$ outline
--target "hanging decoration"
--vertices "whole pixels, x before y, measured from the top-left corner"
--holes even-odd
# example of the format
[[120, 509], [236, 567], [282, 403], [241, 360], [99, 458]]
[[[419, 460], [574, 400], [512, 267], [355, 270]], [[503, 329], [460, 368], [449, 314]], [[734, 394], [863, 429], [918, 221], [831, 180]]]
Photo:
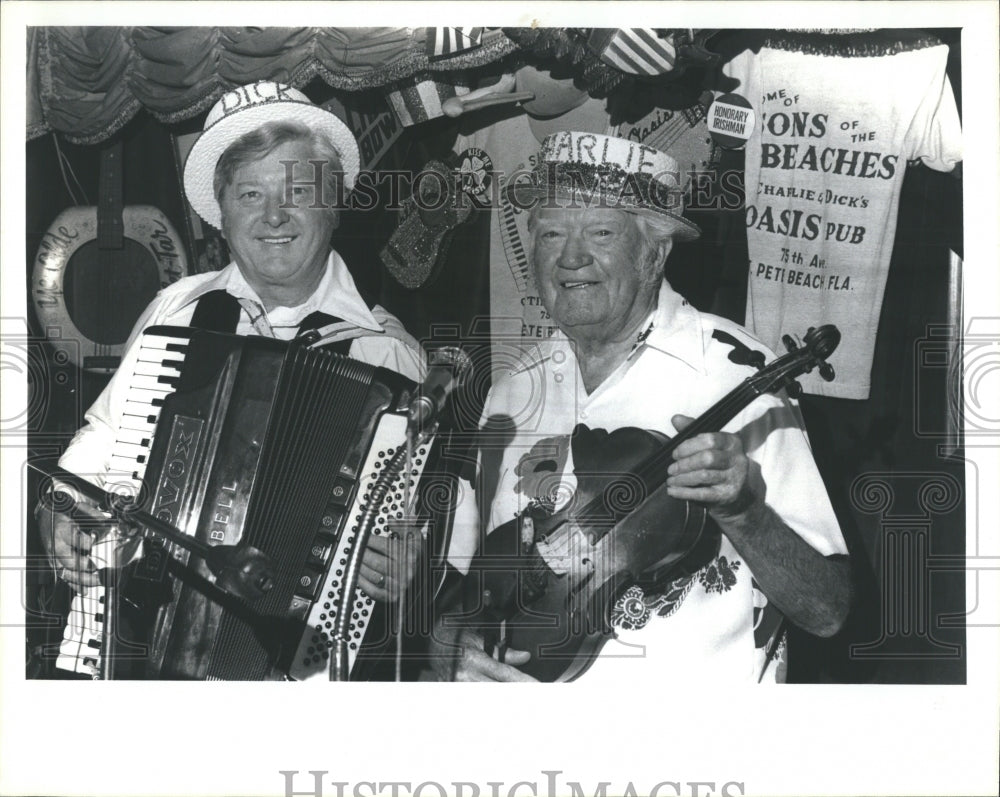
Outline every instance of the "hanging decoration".
[[479, 47], [482, 42], [483, 27], [436, 27], [427, 29], [427, 38], [426, 47], [427, 55], [432, 58], [448, 57], [467, 50]]
[[463, 33], [464, 39], [451, 48], [428, 55], [428, 37], [440, 42], [438, 34], [427, 28], [349, 28], [155, 27], [66, 26], [28, 28], [27, 137], [31, 139], [54, 130], [75, 144], [94, 144], [112, 136], [143, 107], [164, 123], [173, 123], [191, 118], [208, 109], [229, 89], [260, 79], [278, 80], [299, 89], [318, 77], [337, 90], [360, 91], [385, 86], [423, 73], [473, 69], [497, 61], [519, 48], [498, 29], [482, 29], [477, 46], [464, 46], [473, 38]]
[[431, 159], [422, 169], [414, 194], [404, 201], [399, 224], [380, 254], [381, 260], [392, 276], [405, 288], [417, 289], [435, 279], [447, 254], [454, 229], [468, 219], [473, 208], [470, 200], [461, 201], [457, 199], [457, 192], [466, 190], [465, 184], [457, 182], [455, 172], [442, 162]]
[[[179, 235], [167, 217], [157, 208], [145, 204], [121, 208], [123, 245], [119, 262], [107, 262], [107, 253], [101, 256], [104, 262], [98, 263], [98, 207], [69, 207], [57, 216], [44, 234], [34, 261], [31, 286], [31, 298], [41, 326], [57, 354], [82, 369], [97, 373], [112, 373], [118, 366], [128, 333], [142, 308], [156, 292], [188, 274], [187, 256]], [[104, 314], [113, 327], [80, 318], [82, 311]], [[83, 283], [98, 269], [103, 271], [88, 283]], [[66, 291], [70, 281], [76, 284], [72, 291]], [[66, 293], [87, 299], [75, 299]]]
[[444, 115], [443, 105], [450, 99], [468, 94], [470, 90], [462, 75], [447, 74], [434, 77], [424, 74], [390, 86], [387, 95], [389, 104], [402, 127], [409, 127]]

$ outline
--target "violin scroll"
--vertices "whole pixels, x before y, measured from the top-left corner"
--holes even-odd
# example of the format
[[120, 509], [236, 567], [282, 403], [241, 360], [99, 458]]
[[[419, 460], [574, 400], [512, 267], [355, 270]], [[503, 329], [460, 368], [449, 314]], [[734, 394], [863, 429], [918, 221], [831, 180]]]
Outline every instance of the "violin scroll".
[[804, 342], [807, 347], [817, 359], [824, 361], [834, 352], [840, 343], [841, 337], [839, 330], [835, 325], [829, 324], [814, 328], [810, 327], [804, 337]]
[[[837, 348], [841, 339], [841, 334], [836, 326], [828, 324], [816, 328], [810, 327], [804, 336], [803, 341], [807, 352], [812, 361], [808, 366], [803, 368], [803, 372], [809, 372], [815, 364], [818, 368], [819, 376], [825, 381], [832, 381], [835, 377], [835, 372], [832, 366], [825, 361]], [[799, 352], [799, 346], [791, 336], [786, 334], [781, 339], [790, 355]], [[793, 397], [798, 395], [801, 389], [790, 388], [789, 392]], [[793, 382], [785, 386], [790, 387]]]

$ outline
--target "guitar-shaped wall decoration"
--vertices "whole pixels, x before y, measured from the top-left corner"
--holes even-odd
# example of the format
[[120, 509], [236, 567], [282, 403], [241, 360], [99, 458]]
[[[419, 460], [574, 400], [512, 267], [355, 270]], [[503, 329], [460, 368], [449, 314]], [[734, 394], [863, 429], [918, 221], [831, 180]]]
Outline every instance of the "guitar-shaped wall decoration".
[[98, 206], [68, 208], [59, 214], [43, 236], [34, 261], [31, 295], [40, 324], [58, 359], [96, 373], [111, 373], [117, 368], [126, 339], [138, 317], [157, 291], [188, 274], [188, 259], [180, 237], [167, 217], [155, 207], [144, 205], [122, 207], [122, 146], [120, 140], [102, 150]]
[[678, 178], [683, 189], [688, 191], [695, 174], [710, 171], [718, 163], [719, 153], [709, 134], [706, 122], [707, 111], [713, 99], [711, 92], [704, 92], [691, 107], [680, 110], [671, 110], [657, 107], [635, 122], [618, 124], [615, 135], [668, 153], [676, 161], [681, 172]]

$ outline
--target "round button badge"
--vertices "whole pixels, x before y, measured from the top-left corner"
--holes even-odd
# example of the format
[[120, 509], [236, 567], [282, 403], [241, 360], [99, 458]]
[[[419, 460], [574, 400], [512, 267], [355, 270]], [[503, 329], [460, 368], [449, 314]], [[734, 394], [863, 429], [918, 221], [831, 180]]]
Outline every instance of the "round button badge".
[[743, 147], [752, 134], [756, 122], [755, 113], [749, 101], [739, 94], [729, 93], [718, 96], [709, 108], [707, 114], [707, 125], [710, 136], [719, 146], [728, 149], [738, 149]]

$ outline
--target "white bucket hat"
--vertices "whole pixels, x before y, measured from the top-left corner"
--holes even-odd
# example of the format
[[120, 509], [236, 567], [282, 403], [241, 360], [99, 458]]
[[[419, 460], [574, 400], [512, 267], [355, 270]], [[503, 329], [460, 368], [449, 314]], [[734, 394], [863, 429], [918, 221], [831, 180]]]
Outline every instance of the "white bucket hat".
[[221, 211], [213, 190], [215, 168], [222, 154], [236, 139], [268, 122], [300, 122], [312, 129], [323, 129], [340, 155], [345, 193], [352, 189], [360, 167], [359, 149], [355, 138], [347, 126], [334, 114], [314, 104], [300, 91], [286, 85], [269, 81], [260, 81], [228, 91], [213, 107], [206, 118], [204, 130], [191, 149], [184, 167], [184, 190], [191, 205], [206, 222], [221, 230]]

